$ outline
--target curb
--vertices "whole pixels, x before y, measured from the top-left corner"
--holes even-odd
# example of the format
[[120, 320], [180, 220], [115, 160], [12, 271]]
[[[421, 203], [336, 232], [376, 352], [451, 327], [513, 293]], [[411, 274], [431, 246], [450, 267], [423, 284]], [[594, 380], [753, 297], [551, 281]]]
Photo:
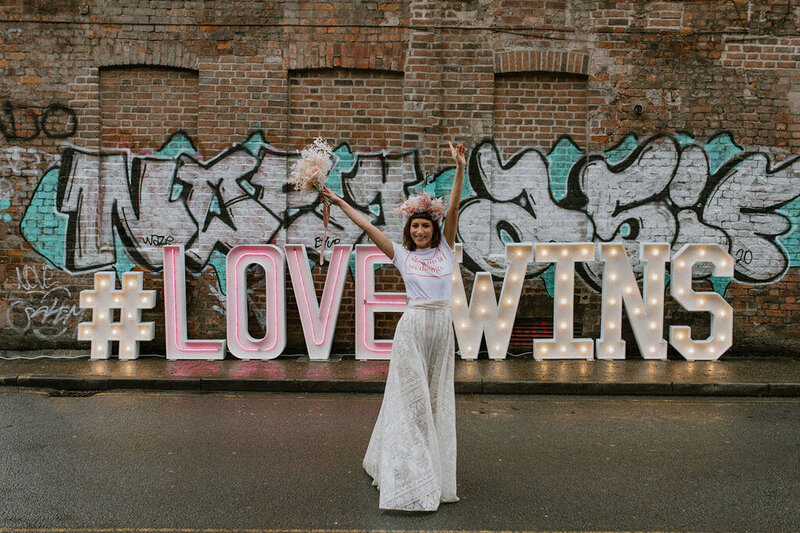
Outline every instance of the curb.
[[[381, 380], [325, 380], [249, 380], [198, 378], [172, 379], [51, 376], [25, 374], [17, 376], [0, 376], [0, 386], [38, 388], [72, 391], [100, 391], [137, 389], [165, 391], [172, 390], [206, 392], [290, 392], [313, 393], [364, 393], [379, 394], [384, 391], [385, 382]], [[456, 394], [588, 395], [603, 396], [631, 395], [636, 396], [683, 396], [776, 397], [800, 397], [800, 383], [691, 383], [591, 382], [472, 381], [455, 381]]]

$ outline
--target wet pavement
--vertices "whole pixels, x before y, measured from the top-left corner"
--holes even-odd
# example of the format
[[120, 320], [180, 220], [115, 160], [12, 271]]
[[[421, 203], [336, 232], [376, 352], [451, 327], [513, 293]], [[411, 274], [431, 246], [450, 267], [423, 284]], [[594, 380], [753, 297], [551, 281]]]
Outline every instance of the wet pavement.
[[205, 530], [210, 533], [385, 530], [686, 531], [800, 531], [800, 398], [765, 398], [495, 395], [458, 395], [456, 401], [459, 503], [443, 505], [436, 513], [380, 512], [377, 492], [360, 464], [381, 402], [378, 394], [350, 394], [165, 391], [108, 391], [79, 397], [17, 387], [1, 387], [0, 392], [0, 495], [0, 532], [33, 533], [186, 533]]
[[[468, 361], [458, 360], [455, 367], [456, 393], [498, 394], [676, 395], [695, 396], [800, 396], [800, 358], [777, 357], [773, 358], [731, 358], [711, 362], [623, 360], [619, 361], [536, 361], [531, 359], [513, 358], [501, 361], [484, 360]], [[134, 361], [51, 358], [19, 359], [26, 354], [6, 352], [0, 360], [0, 386], [36, 387], [69, 390], [153, 389], [160, 390], [379, 393], [383, 391], [389, 361], [360, 361], [345, 357], [338, 360], [312, 361], [294, 358], [282, 358], [266, 361], [246, 361], [231, 359], [220, 361], [168, 361], [162, 356], [143, 356]]]

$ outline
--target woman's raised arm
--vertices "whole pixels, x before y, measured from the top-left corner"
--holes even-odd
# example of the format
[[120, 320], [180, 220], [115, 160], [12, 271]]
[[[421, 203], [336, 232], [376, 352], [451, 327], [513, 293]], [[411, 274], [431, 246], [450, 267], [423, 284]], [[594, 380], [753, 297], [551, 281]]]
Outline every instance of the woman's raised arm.
[[465, 148], [462, 144], [455, 147], [450, 143], [451, 154], [456, 165], [456, 173], [450, 193], [448, 207], [446, 212], [445, 225], [443, 234], [448, 245], [453, 249], [458, 223], [459, 205], [462, 193], [464, 174], [464, 170], [466, 165], [465, 152]]
[[359, 227], [366, 232], [367, 235], [372, 241], [390, 260], [394, 260], [394, 249], [391, 240], [379, 229], [375, 226], [362, 214], [326, 187], [319, 193], [333, 205], [337, 206], [349, 218]]

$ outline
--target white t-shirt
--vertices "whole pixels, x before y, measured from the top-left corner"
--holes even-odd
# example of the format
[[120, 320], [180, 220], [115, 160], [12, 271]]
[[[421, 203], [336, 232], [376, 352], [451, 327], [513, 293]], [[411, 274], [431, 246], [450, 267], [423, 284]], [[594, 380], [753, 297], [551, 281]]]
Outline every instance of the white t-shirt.
[[394, 255], [393, 263], [399, 270], [406, 286], [406, 293], [409, 299], [428, 299], [450, 301], [452, 288], [452, 277], [454, 265], [455, 252], [448, 245], [443, 236], [439, 246], [435, 248], [418, 249], [412, 252], [397, 243], [393, 243]]

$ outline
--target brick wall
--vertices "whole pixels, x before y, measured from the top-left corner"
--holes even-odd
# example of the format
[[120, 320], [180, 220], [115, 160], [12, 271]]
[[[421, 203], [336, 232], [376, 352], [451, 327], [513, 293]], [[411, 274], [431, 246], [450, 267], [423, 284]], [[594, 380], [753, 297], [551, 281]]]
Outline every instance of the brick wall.
[[577, 145], [585, 146], [587, 113], [586, 100], [586, 78], [563, 75], [540, 73], [530, 74], [499, 74], [495, 79], [494, 138], [506, 148], [509, 155], [515, 150], [534, 145], [546, 150], [552, 146], [560, 136], [569, 135]]
[[[361, 212], [397, 240], [402, 224], [391, 212], [407, 191], [438, 175], [428, 189], [444, 193], [453, 169], [446, 140], [465, 142], [472, 160], [458, 231], [467, 256], [463, 269], [469, 294], [473, 270], [488, 270], [501, 277], [503, 240], [511, 234], [523, 241], [624, 241], [631, 255], [641, 241], [658, 238], [673, 243], [673, 251], [689, 240], [721, 243], [736, 259], [736, 281], [713, 280], [736, 310], [736, 352], [797, 353], [800, 343], [787, 325], [797, 322], [800, 260], [798, 166], [800, 147], [800, 66], [799, 13], [784, 1], [675, 2], [531, 1], [457, 2], [398, 0], [375, 3], [236, 0], [228, 3], [176, 2], [55, 2], [12, 0], [0, 4], [0, 280], [0, 337], [7, 348], [87, 349], [75, 339], [75, 326], [89, 316], [77, 307], [79, 291], [91, 286], [94, 270], [144, 270], [147, 288], [161, 288], [160, 249], [166, 241], [186, 246], [191, 336], [225, 337], [224, 252], [243, 243], [305, 243], [316, 265], [322, 215], [315, 197], [287, 191], [283, 183], [297, 150], [318, 135], [349, 146], [331, 180]], [[587, 268], [576, 284], [576, 320], [587, 337], [599, 335], [599, 269]], [[532, 266], [518, 317], [547, 319], [553, 311], [545, 269]], [[334, 350], [353, 352], [354, 287], [347, 278]], [[304, 350], [294, 298], [287, 282], [289, 354]], [[364, 233], [337, 214], [329, 236], [347, 244], [367, 243]], [[502, 168], [492, 158], [492, 146], [506, 157], [528, 147], [539, 151], [521, 166]], [[707, 331], [707, 318], [669, 303], [665, 315]], [[144, 315], [158, 324], [157, 339], [142, 351], [163, 351], [162, 295], [156, 308]], [[381, 269], [377, 283], [381, 290], [402, 290], [402, 282], [391, 269]], [[378, 337], [390, 337], [396, 317], [385, 314], [377, 321]], [[313, 270], [319, 294], [328, 269], [317, 264]], [[129, 148], [128, 168], [107, 153]], [[254, 296], [251, 318], [258, 323], [261, 302]], [[698, 273], [697, 287], [710, 288], [707, 273]], [[146, 157], [163, 148], [162, 159]]]
[[154, 149], [153, 141], [162, 138], [164, 143], [175, 131], [182, 131], [191, 138], [197, 138], [198, 81], [196, 72], [152, 67], [134, 67], [130, 68], [104, 68], [100, 72], [101, 130], [101, 145], [105, 148], [127, 148], [137, 153]]

